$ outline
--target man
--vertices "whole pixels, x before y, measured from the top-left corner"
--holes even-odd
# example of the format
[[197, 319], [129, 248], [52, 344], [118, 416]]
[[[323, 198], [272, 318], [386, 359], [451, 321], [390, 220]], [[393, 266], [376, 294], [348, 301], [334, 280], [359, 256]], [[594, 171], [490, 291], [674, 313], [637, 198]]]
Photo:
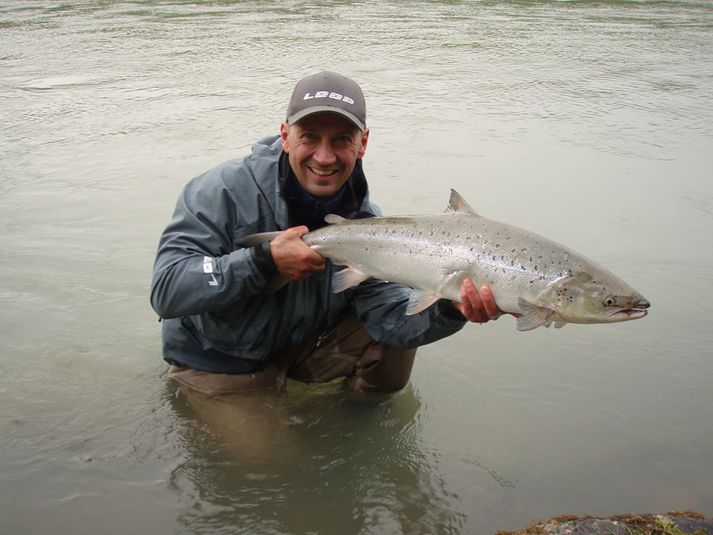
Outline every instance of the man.
[[[363, 92], [357, 83], [334, 72], [321, 72], [298, 81], [278, 136], [257, 141], [249, 156], [220, 165], [191, 181], [181, 194], [171, 221], [161, 236], [154, 268], [150, 303], [163, 320], [164, 359], [172, 365], [171, 376], [187, 388], [210, 395], [230, 394], [265, 389], [284, 390], [286, 377], [308, 382], [324, 382], [344, 376], [346, 388], [359, 392], [391, 392], [404, 387], [408, 381], [417, 347], [458, 332], [467, 320], [482, 323], [501, 315], [487, 286], [477, 291], [469, 279], [462, 284], [460, 304], [442, 301], [419, 314], [406, 317], [407, 289], [400, 285], [370, 279], [355, 288], [336, 294], [331, 291], [331, 275], [339, 268], [306, 246], [300, 236], [325, 224], [322, 218], [330, 212], [349, 218], [378, 215], [377, 209], [370, 201], [362, 164], [369, 137]], [[251, 233], [284, 230], [273, 242], [245, 248], [240, 240]], [[291, 281], [275, 291], [279, 278]]]

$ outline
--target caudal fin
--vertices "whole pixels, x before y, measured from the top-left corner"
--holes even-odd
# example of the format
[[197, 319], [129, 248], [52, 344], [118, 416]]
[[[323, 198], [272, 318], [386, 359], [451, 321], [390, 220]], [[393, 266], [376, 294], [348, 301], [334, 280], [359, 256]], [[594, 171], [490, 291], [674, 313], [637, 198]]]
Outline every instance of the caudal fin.
[[271, 241], [278, 236], [281, 232], [278, 231], [274, 232], [269, 232], [259, 233], [248, 235], [242, 238], [238, 242], [242, 246], [249, 247], [261, 244], [261, 243]]

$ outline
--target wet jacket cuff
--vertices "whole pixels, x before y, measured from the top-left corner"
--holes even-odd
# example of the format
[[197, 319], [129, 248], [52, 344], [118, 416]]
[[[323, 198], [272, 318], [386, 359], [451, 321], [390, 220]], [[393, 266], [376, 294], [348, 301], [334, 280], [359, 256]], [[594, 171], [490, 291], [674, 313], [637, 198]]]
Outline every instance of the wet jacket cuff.
[[278, 269], [272, 256], [269, 242], [265, 242], [250, 248], [251, 255], [253, 259], [255, 266], [266, 279], [270, 279], [274, 277], [278, 274]]

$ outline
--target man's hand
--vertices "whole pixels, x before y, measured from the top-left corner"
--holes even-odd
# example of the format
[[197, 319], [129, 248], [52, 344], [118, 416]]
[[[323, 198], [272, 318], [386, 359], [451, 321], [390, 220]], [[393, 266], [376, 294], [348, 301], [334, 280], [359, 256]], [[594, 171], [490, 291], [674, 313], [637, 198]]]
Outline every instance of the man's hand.
[[471, 279], [466, 278], [462, 284], [460, 291], [461, 303], [453, 301], [453, 306], [463, 314], [469, 321], [477, 323], [484, 323], [499, 318], [503, 313], [496, 305], [491, 289], [487, 286], [481, 286], [480, 291], [477, 290]]
[[301, 237], [310, 231], [306, 226], [291, 227], [279, 234], [271, 243], [270, 249], [274, 261], [281, 276], [294, 280], [301, 280], [316, 272], [324, 270], [326, 265], [324, 258], [313, 250], [302, 241]]

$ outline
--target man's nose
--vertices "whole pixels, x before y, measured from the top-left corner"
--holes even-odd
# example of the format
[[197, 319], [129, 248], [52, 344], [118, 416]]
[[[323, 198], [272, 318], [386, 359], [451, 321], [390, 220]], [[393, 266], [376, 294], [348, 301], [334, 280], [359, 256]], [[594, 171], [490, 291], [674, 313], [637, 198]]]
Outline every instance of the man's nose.
[[322, 166], [327, 166], [333, 164], [336, 160], [336, 156], [329, 142], [322, 141], [319, 145], [316, 150], [313, 157], [316, 162]]

